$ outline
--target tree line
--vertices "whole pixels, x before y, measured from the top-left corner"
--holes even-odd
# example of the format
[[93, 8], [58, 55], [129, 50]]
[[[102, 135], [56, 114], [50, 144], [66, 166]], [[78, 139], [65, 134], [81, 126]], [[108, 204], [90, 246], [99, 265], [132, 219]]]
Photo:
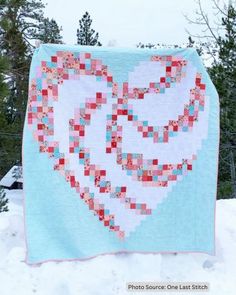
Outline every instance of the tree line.
[[[0, 179], [13, 165], [21, 163], [21, 156], [22, 134], [28, 95], [28, 80], [30, 63], [35, 46], [35, 41], [38, 40], [43, 43], [63, 43], [62, 29], [55, 20], [45, 17], [44, 12], [45, 5], [39, 0], [0, 0]], [[196, 13], [196, 19], [188, 19], [191, 24], [197, 24], [202, 29], [199, 35], [190, 35], [185, 47], [195, 47], [201, 56], [211, 58], [211, 62], [207, 69], [210, 76], [217, 89], [220, 100], [220, 144], [218, 186], [218, 198], [225, 198], [236, 197], [236, 174], [235, 170], [236, 152], [236, 39], [236, 10], [234, 1], [220, 6], [218, 0], [211, 0], [215, 10], [214, 26], [212, 26], [207, 15], [202, 8], [201, 0], [197, 0], [198, 6]], [[77, 44], [97, 46], [103, 46], [99, 40], [99, 35], [92, 27], [92, 19], [87, 11], [79, 21], [79, 26], [77, 30]], [[145, 44], [139, 43], [137, 47], [159, 48], [169, 46], [158, 44]]]

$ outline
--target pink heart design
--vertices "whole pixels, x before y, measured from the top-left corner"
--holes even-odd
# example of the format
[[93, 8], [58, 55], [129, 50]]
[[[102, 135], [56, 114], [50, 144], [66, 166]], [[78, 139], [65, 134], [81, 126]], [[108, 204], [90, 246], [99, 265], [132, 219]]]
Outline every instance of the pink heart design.
[[[107, 119], [107, 133], [111, 139], [107, 144], [107, 153], [117, 153], [117, 164], [122, 165], [123, 170], [130, 172], [134, 180], [140, 181], [146, 185], [159, 186], [168, 186], [168, 182], [177, 180], [179, 176], [174, 174], [174, 170], [187, 171], [192, 170], [192, 162], [195, 158], [194, 154], [191, 159], [183, 159], [182, 163], [169, 163], [162, 165], [158, 165], [158, 159], [144, 159], [142, 154], [124, 153], [122, 147], [122, 126], [118, 125], [118, 116], [126, 116], [128, 121], [132, 122], [142, 134], [145, 139], [148, 135], [153, 138], [154, 143], [158, 143], [161, 139], [159, 130], [164, 129], [163, 136], [164, 142], [168, 142], [171, 132], [176, 132], [184, 131], [182, 127], [187, 126], [191, 129], [194, 121], [198, 119], [199, 107], [204, 107], [204, 100], [205, 86], [201, 81], [201, 76], [197, 73], [195, 84], [195, 89], [191, 90], [189, 104], [185, 106], [183, 114], [179, 116], [179, 120], [171, 120], [163, 127], [144, 125], [144, 121], [140, 121], [132, 112], [132, 107], [127, 101], [134, 99], [144, 99], [145, 94], [151, 92], [160, 93], [173, 84], [181, 81], [182, 75], [182, 68], [186, 65], [186, 61], [169, 56], [152, 56], [152, 62], [161, 62], [166, 68], [166, 77], [161, 78], [159, 82], [151, 82], [147, 88], [129, 88], [128, 83], [123, 83], [123, 89], [119, 91], [117, 83], [113, 83], [113, 77], [108, 73], [107, 66], [103, 65], [101, 61], [92, 58], [89, 53], [73, 54], [69, 52], [58, 52], [56, 56], [51, 56], [51, 64], [43, 61], [37, 75], [37, 79], [42, 81], [41, 85], [35, 80], [31, 81], [29, 96], [28, 119], [29, 124], [37, 127], [33, 134], [39, 143], [40, 152], [44, 152], [54, 159], [54, 169], [59, 171], [76, 191], [94, 213], [105, 226], [118, 233], [119, 237], [124, 237], [125, 233], [116, 222], [114, 214], [110, 214], [109, 210], [97, 199], [88, 187], [82, 187], [70, 167], [69, 159], [61, 152], [59, 142], [53, 140], [54, 128], [54, 102], [58, 100], [58, 85], [62, 85], [65, 80], [76, 80], [83, 76], [94, 76], [98, 79], [107, 82], [107, 86], [112, 88], [113, 98], [117, 98], [117, 103], [113, 105], [112, 115]], [[136, 214], [148, 215], [152, 212], [146, 203], [138, 203], [133, 198], [127, 197], [127, 186], [113, 187], [111, 182], [106, 177], [107, 172], [99, 166], [91, 163], [90, 150], [83, 145], [83, 141], [86, 134], [86, 128], [90, 123], [93, 114], [108, 102], [106, 93], [97, 92], [95, 98], [85, 100], [85, 107], [76, 110], [75, 115], [69, 122], [70, 138], [69, 153], [78, 155], [79, 162], [84, 166], [84, 175], [93, 179], [94, 186], [98, 188], [100, 193], [105, 194], [109, 193], [111, 198], [118, 198], [129, 210], [135, 210]], [[162, 180], [163, 175], [169, 179]]]

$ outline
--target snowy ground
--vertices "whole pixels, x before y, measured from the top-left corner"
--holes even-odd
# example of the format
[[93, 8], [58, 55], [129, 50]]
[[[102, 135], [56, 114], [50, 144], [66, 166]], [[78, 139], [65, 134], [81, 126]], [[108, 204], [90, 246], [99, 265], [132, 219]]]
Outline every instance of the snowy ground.
[[[136, 294], [131, 292], [126, 292], [126, 282], [175, 282], [210, 282], [210, 292], [204, 294], [221, 295], [231, 295], [236, 294], [235, 268], [236, 264], [236, 200], [223, 200], [217, 201], [216, 224], [216, 256], [211, 256], [204, 254], [180, 254], [176, 255], [130, 254], [108, 255], [98, 257], [87, 261], [77, 262], [46, 263], [39, 266], [30, 267], [24, 263], [25, 252], [23, 218], [22, 197], [21, 191], [12, 191], [8, 194], [10, 212], [0, 214], [0, 295], [28, 295], [32, 294], [47, 295], [91, 295]], [[164, 294], [194, 294], [188, 292], [182, 293], [161, 293]]]

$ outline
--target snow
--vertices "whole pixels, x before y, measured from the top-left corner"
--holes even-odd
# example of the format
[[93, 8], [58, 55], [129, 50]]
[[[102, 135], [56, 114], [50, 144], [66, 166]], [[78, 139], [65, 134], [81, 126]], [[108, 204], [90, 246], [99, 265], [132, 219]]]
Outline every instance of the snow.
[[11, 187], [13, 183], [17, 181], [18, 182], [19, 182], [23, 183], [23, 179], [20, 172], [18, 172], [19, 176], [18, 174], [17, 180], [14, 176], [14, 171], [19, 170], [17, 169], [21, 169], [21, 166], [13, 166], [7, 173], [0, 181], [0, 186], [7, 187], [7, 188]]
[[[236, 286], [235, 277], [236, 255], [236, 200], [217, 200], [216, 221], [216, 256], [196, 253], [192, 254], [124, 254], [99, 256], [91, 260], [72, 262], [50, 262], [35, 266], [29, 266], [24, 262], [25, 256], [24, 225], [23, 218], [22, 191], [18, 190], [6, 191], [9, 199], [9, 212], [0, 213], [0, 295], [28, 295], [32, 294], [47, 295], [84, 295], [117, 294], [121, 295], [134, 293], [126, 291], [126, 282], [210, 282], [210, 291], [205, 294], [220, 295], [224, 294], [231, 295], [235, 294]], [[186, 291], [175, 294], [191, 294]], [[173, 294], [173, 292], [166, 292], [163, 294]]]

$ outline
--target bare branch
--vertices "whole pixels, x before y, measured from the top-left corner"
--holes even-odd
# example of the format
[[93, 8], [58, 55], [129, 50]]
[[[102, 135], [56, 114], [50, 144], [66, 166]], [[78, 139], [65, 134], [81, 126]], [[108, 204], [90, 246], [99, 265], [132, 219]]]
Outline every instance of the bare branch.
[[213, 31], [210, 25], [209, 20], [207, 14], [205, 14], [202, 8], [201, 0], [198, 0], [198, 1], [200, 12], [202, 16], [205, 21], [207, 27], [214, 38], [217, 42], [218, 44], [218, 38]]
[[[218, 12], [219, 13], [220, 13], [225, 16], [227, 17], [227, 12], [226, 14], [225, 10], [222, 9], [219, 5], [218, 2], [220, 1], [216, 0], [212, 0], [215, 6], [215, 8]], [[224, 2], [224, 9], [225, 9], [226, 4]]]

